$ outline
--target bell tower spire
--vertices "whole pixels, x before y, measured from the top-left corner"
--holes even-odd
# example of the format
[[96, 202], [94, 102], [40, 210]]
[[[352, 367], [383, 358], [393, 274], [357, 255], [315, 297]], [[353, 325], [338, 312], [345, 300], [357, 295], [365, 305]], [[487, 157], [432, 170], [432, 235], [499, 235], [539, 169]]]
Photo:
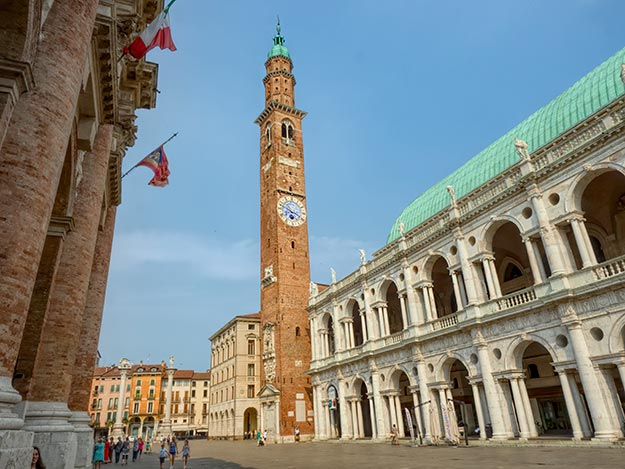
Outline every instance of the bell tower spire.
[[307, 417], [312, 414], [312, 388], [306, 371], [310, 368], [311, 352], [307, 306], [309, 294], [310, 273], [302, 131], [302, 120], [307, 113], [295, 108], [294, 96], [295, 78], [292, 73], [293, 66], [278, 19], [275, 36], [265, 64], [266, 74], [263, 80], [265, 91], [265, 107], [255, 122], [260, 126], [260, 228], [261, 264], [260, 269], [262, 382], [263, 386], [258, 395], [261, 407], [261, 421], [259, 425], [279, 441], [288, 441], [293, 438], [295, 427], [299, 427], [302, 438], [314, 434], [314, 422]]

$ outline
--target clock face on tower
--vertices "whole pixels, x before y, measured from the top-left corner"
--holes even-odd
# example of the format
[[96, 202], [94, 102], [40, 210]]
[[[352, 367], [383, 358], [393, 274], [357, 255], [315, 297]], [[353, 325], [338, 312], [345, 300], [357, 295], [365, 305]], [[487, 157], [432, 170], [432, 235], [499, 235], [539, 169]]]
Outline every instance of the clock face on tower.
[[283, 196], [278, 201], [277, 208], [279, 217], [288, 225], [293, 226], [300, 226], [306, 221], [306, 210], [304, 204], [298, 199], [292, 196]]

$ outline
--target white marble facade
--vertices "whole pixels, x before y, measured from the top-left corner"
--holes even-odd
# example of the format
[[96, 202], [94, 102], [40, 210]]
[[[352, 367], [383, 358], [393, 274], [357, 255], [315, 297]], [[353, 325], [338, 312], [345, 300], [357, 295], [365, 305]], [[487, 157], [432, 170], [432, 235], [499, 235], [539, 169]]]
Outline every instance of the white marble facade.
[[380, 250], [357, 270], [310, 299], [309, 313], [313, 342], [312, 378], [317, 439], [387, 438], [392, 424], [397, 423], [401, 437], [409, 433], [407, 413], [414, 424], [413, 430], [427, 442], [459, 439], [459, 422], [465, 430], [486, 439], [523, 439], [545, 435], [612, 440], [623, 436], [625, 425], [623, 408], [625, 373], [625, 104], [616, 101], [531, 155], [520, 150], [518, 163], [457, 201], [450, 189], [451, 206], [408, 231]]

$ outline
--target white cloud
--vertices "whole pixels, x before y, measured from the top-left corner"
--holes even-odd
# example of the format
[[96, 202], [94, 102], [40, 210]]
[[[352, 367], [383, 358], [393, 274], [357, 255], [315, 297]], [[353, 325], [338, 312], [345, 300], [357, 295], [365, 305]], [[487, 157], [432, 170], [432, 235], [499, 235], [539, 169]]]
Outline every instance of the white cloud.
[[196, 274], [215, 279], [230, 280], [242, 280], [258, 276], [258, 265], [259, 249], [257, 241], [248, 239], [233, 241], [228, 241], [212, 237], [182, 232], [144, 231], [116, 233], [112, 256], [111, 268], [117, 270], [132, 270], [150, 264], [161, 264], [191, 269]]

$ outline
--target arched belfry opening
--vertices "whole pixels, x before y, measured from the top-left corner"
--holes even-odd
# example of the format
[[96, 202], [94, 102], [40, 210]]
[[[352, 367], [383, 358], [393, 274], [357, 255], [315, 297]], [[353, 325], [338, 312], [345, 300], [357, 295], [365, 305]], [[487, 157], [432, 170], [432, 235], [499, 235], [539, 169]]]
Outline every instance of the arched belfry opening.
[[[529, 287], [533, 285], [534, 279], [528, 255], [527, 248], [524, 244], [518, 227], [513, 222], [505, 222], [497, 227], [492, 239], [492, 249], [495, 259], [495, 268], [500, 288], [503, 296]], [[544, 256], [542, 248], [542, 242], [537, 239], [532, 245], [535, 250], [535, 254], [539, 253], [540, 259], [538, 259], [541, 263]]]
[[402, 316], [401, 306], [397, 286], [392, 281], [388, 287], [386, 293], [386, 300], [388, 315], [390, 334], [393, 334], [402, 331], [404, 327]]
[[458, 310], [458, 300], [461, 292], [455, 292], [453, 282], [449, 270], [449, 266], [446, 260], [441, 256], [437, 256], [433, 263], [430, 274], [433, 287], [434, 298], [436, 310], [436, 317], [442, 317], [454, 313]]

